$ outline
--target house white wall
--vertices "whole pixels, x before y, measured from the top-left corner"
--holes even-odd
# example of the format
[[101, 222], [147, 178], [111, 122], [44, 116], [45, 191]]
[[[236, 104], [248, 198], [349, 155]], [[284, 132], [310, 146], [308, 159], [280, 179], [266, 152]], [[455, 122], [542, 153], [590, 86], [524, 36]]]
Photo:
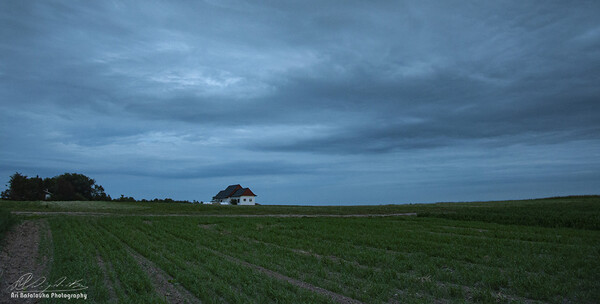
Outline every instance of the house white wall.
[[[239, 198], [238, 205], [255, 205], [256, 203], [256, 197], [252, 196], [242, 196], [240, 197]], [[225, 198], [217, 201], [220, 205], [230, 205], [232, 200], [232, 198]], [[237, 197], [233, 199], [238, 199]]]
[[224, 198], [226, 199], [222, 199], [220, 203], [222, 205], [229, 205], [230, 203], [231, 198]]
[[241, 196], [239, 200], [239, 205], [255, 205], [256, 203], [256, 197], [250, 196]]

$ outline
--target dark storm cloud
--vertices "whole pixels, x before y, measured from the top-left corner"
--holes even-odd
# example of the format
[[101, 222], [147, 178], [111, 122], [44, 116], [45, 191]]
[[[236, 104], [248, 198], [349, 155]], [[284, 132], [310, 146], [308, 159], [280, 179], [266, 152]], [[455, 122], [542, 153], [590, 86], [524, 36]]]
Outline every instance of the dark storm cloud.
[[[297, 100], [300, 105], [289, 106], [302, 112], [301, 107], [309, 104], [306, 108], [317, 107], [326, 110], [337, 109], [338, 115], [332, 115], [328, 120], [341, 124], [329, 133], [293, 142], [261, 143], [256, 147], [289, 150], [301, 150], [340, 153], [354, 153], [387, 152], [397, 149], [425, 148], [457, 144], [465, 140], [496, 140], [497, 144], [513, 144], [517, 142], [534, 144], [547, 141], [564, 142], [582, 139], [598, 139], [600, 126], [597, 116], [600, 111], [600, 88], [592, 84], [599, 80], [600, 70], [579, 74], [572, 70], [567, 73], [557, 73], [552, 81], [548, 75], [541, 79], [517, 79], [508, 84], [489, 84], [464, 75], [453, 74], [449, 71], [439, 72], [431, 77], [394, 84], [374, 81], [375, 71], [371, 77], [358, 78], [344, 84], [330, 84], [327, 79], [299, 83], [290, 95], [300, 94], [303, 88], [309, 92], [304, 94], [305, 101]], [[349, 117], [356, 121], [349, 123], [343, 116], [353, 111], [359, 116]], [[584, 83], [575, 91], [571, 90], [576, 83]], [[578, 65], [583, 68], [587, 63], [583, 62]]]
[[[392, 172], [408, 168], [397, 156], [427, 155], [417, 161], [427, 163], [429, 170], [413, 169], [418, 180], [433, 180], [458, 174], [467, 163], [488, 160], [464, 158], [460, 155], [497, 155], [499, 150], [516, 155], [527, 149], [562, 151], [546, 157], [557, 162], [549, 171], [562, 172], [568, 163], [577, 168], [598, 165], [591, 158], [600, 139], [600, 85], [600, 29], [598, 1], [564, 2], [470, 1], [272, 2], [248, 4], [235, 1], [171, 2], [151, 1], [135, 2], [7, 1], [0, 3], [0, 144], [1, 175], [23, 168], [32, 174], [84, 170], [108, 176], [115, 174], [171, 179], [242, 178], [256, 177], [269, 185], [271, 176], [293, 188], [316, 183], [298, 176], [328, 174], [321, 182], [339, 181], [330, 187], [354, 184], [385, 188], [395, 177]], [[347, 171], [370, 173], [374, 162], [392, 170], [379, 177], [345, 181]], [[511, 167], [514, 173], [529, 181], [551, 175], [546, 172], [538, 175]], [[514, 160], [527, 166], [536, 153]], [[570, 145], [581, 147], [577, 152], [558, 148]], [[511, 161], [498, 155], [497, 162], [507, 164]], [[450, 158], [462, 160], [447, 168]], [[597, 185], [597, 179], [586, 184]]]

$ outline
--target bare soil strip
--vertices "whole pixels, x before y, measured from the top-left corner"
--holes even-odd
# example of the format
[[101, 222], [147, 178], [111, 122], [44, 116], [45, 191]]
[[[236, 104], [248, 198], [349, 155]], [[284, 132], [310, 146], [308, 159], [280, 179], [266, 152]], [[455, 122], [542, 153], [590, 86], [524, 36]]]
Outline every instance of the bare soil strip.
[[380, 214], [130, 214], [91, 212], [57, 212], [35, 211], [13, 211], [10, 213], [17, 215], [62, 215], [85, 216], [133, 216], [156, 217], [273, 217], [286, 218], [311, 217], [309, 218], [318, 217], [333, 217], [337, 218], [354, 217], [384, 217], [407, 216], [416, 216], [418, 213], [402, 213]]
[[48, 265], [52, 258], [51, 256], [40, 256], [39, 248], [41, 236], [41, 233], [46, 233], [50, 238], [49, 227], [46, 221], [40, 220], [26, 220], [11, 229], [6, 234], [0, 254], [0, 303], [37, 303], [38, 301], [34, 299], [15, 300], [10, 298], [10, 286], [23, 276], [29, 273], [32, 275], [32, 280], [36, 280], [47, 275], [48, 269]]

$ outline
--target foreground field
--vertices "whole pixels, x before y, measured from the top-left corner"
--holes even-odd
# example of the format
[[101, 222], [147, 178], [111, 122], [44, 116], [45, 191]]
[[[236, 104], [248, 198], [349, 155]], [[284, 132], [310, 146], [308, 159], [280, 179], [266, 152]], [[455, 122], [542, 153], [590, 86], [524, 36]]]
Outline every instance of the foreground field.
[[[489, 303], [598, 303], [600, 299], [600, 231], [596, 230], [597, 197], [563, 199], [561, 204], [551, 200], [497, 203], [494, 208], [507, 208], [514, 213], [503, 213], [482, 203], [460, 204], [449, 206], [390, 206], [369, 211], [379, 215], [383, 210], [416, 211], [420, 216], [365, 217], [269, 217], [155, 216], [161, 212], [151, 212], [147, 215], [61, 216], [41, 215], [23, 217], [15, 228], [32, 230], [31, 235], [37, 234], [37, 267], [53, 281], [63, 277], [81, 280], [87, 286], [88, 302], [155, 303], [167, 302], [240, 303], [284, 302], [289, 303], [429, 303], [480, 302]], [[549, 222], [546, 215], [564, 214], [568, 221]], [[335, 206], [341, 215], [359, 211], [368, 214], [367, 209], [346, 210]], [[586, 229], [564, 228], [581, 225]], [[315, 214], [308, 207], [303, 213]], [[275, 207], [267, 213], [277, 213]], [[322, 209], [317, 213], [327, 213], [327, 209]]]

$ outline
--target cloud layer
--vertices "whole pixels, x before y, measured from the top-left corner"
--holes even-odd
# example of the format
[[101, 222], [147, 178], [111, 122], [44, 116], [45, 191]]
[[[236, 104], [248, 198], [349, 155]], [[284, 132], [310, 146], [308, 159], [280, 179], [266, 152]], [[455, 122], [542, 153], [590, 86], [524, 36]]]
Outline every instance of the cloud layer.
[[74, 171], [94, 176], [114, 197], [122, 194], [145, 198], [169, 196], [179, 199], [206, 200], [228, 184], [241, 183], [252, 188], [266, 203], [388, 203], [515, 198], [598, 192], [600, 184], [600, 26], [600, 5], [594, 1], [529, 3], [502, 1], [484, 4], [476, 1], [416, 2], [269, 3], [249, 4], [232, 1], [173, 3], [159, 1], [78, 3], [71, 1], [8, 1], [0, 3], [0, 174], [5, 181], [14, 171], [47, 176]]

